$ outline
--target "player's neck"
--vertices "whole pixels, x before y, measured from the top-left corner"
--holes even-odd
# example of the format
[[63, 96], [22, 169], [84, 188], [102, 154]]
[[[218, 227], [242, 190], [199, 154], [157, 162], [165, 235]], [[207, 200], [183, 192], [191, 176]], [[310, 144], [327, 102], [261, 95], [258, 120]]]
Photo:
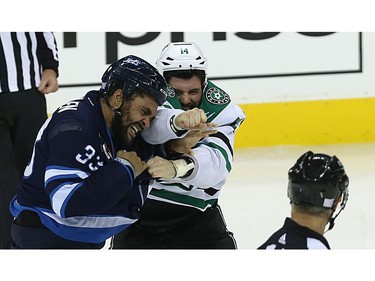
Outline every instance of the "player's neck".
[[327, 219], [325, 217], [315, 216], [307, 214], [295, 212], [293, 212], [291, 217], [293, 221], [294, 221], [300, 225], [304, 226], [322, 235], [324, 234], [325, 227], [327, 223]]

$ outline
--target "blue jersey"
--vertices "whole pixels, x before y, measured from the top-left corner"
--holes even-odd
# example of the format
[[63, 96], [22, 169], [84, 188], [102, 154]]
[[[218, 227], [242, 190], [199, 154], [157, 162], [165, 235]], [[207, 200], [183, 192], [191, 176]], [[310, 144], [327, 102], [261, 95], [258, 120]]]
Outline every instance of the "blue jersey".
[[[100, 243], [121, 231], [138, 219], [140, 209], [148, 192], [147, 185], [147, 179], [134, 178], [134, 170], [131, 164], [126, 161], [121, 162], [116, 159], [116, 151], [119, 149], [113, 141], [106, 125], [102, 111], [98, 91], [90, 91], [84, 98], [72, 101], [58, 108], [41, 128], [36, 139], [31, 160], [24, 173], [24, 177], [10, 206], [11, 213], [16, 218], [22, 210], [30, 210], [36, 212], [45, 226], [58, 235], [69, 240], [92, 243]], [[133, 147], [126, 150], [135, 150], [142, 159], [146, 161], [153, 156], [152, 146], [148, 144], [139, 136], [135, 141]]]

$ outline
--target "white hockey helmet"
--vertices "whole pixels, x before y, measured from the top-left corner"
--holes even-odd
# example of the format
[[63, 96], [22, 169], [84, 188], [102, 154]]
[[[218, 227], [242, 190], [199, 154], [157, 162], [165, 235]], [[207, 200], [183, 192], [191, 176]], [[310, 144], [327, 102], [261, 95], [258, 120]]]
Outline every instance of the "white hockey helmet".
[[207, 60], [204, 56], [199, 46], [192, 42], [173, 42], [165, 46], [162, 51], [159, 58], [156, 63], [157, 68], [162, 75], [163, 75], [165, 71], [184, 70], [188, 70], [192, 69], [205, 71], [206, 76], [207, 74]]

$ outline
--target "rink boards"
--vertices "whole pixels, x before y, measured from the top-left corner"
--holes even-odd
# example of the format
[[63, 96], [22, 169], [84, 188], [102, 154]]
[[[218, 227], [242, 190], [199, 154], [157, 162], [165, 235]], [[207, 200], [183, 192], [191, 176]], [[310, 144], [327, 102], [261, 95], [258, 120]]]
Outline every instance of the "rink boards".
[[375, 98], [353, 98], [351, 99], [341, 99], [305, 101], [265, 103], [245, 104], [240, 105], [246, 114], [247, 118], [238, 131], [235, 142], [235, 147], [244, 147], [286, 145], [294, 144], [299, 145], [342, 143], [365, 142], [375, 141]]

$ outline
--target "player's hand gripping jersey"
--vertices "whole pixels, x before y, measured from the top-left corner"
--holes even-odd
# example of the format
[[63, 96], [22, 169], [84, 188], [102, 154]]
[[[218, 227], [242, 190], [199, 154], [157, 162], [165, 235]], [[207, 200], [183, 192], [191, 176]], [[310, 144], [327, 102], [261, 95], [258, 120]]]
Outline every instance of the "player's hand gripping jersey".
[[[11, 201], [11, 212], [16, 217], [22, 210], [32, 210], [38, 214], [43, 224], [53, 232], [66, 239], [83, 242], [100, 243], [122, 230], [137, 220], [139, 216], [139, 211], [147, 194], [147, 188], [141, 188], [142, 182], [134, 183], [135, 179], [134, 170], [131, 164], [125, 160], [119, 162], [116, 158], [116, 152], [119, 148], [114, 144], [105, 122], [100, 104], [98, 91], [91, 91], [82, 100], [74, 100], [59, 108], [45, 123], [38, 134], [31, 161], [27, 167], [24, 174], [25, 179], [20, 187], [16, 200]], [[152, 148], [140, 138], [135, 141], [137, 154], [144, 160], [148, 160], [152, 155]], [[38, 193], [39, 197], [34, 196]]]

